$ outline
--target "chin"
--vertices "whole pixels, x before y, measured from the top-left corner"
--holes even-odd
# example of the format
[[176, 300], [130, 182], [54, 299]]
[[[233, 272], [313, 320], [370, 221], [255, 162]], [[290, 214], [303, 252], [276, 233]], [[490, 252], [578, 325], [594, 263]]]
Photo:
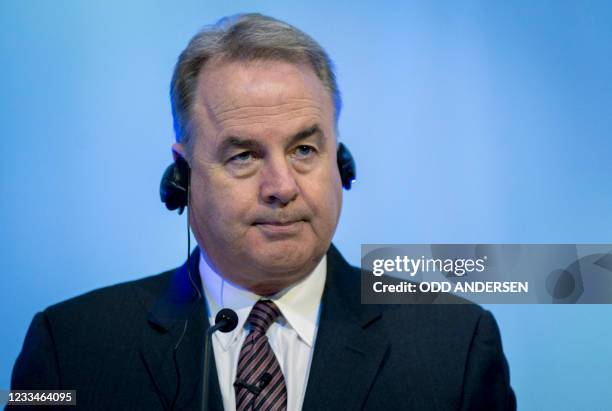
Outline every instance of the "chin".
[[313, 260], [316, 260], [314, 249], [295, 242], [281, 242], [261, 245], [253, 249], [254, 253], [253, 258], [255, 264], [261, 271], [265, 271], [271, 273], [288, 274], [297, 273], [304, 270], [312, 271]]

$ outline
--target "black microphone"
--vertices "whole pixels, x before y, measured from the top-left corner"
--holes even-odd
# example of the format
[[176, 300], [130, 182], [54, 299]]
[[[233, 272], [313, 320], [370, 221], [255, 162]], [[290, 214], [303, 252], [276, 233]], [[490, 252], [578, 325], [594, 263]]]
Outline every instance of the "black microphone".
[[218, 312], [215, 318], [215, 324], [209, 327], [206, 333], [206, 337], [204, 342], [203, 363], [203, 371], [204, 373], [202, 383], [202, 399], [201, 410], [205, 411], [208, 405], [208, 386], [210, 362], [210, 343], [212, 335], [215, 331], [220, 331], [224, 333], [230, 332], [235, 329], [238, 323], [238, 317], [235, 311], [225, 308]]
[[238, 323], [238, 317], [235, 311], [228, 308], [224, 308], [218, 312], [215, 318], [215, 327], [220, 331], [224, 333], [230, 332], [235, 329]]

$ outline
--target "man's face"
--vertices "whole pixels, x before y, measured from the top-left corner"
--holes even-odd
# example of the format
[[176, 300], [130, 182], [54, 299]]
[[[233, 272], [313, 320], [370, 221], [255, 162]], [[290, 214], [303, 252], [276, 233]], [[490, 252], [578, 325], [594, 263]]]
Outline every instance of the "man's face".
[[[336, 140], [332, 99], [309, 66], [267, 60], [247, 62], [212, 61], [199, 73], [197, 91], [192, 112], [193, 140], [191, 158], [191, 224], [199, 245], [203, 247], [213, 266], [227, 279], [238, 285], [264, 295], [273, 293], [297, 281], [312, 270], [329, 247], [340, 213], [342, 198], [341, 183], [336, 160]], [[184, 147], [175, 144], [175, 150], [182, 152]]]

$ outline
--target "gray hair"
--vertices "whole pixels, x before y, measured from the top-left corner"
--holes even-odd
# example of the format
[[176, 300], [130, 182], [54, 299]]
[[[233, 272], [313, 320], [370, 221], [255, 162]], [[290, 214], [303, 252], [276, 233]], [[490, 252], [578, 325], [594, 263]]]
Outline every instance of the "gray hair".
[[240, 14], [235, 16], [221, 18], [216, 24], [206, 27], [194, 36], [181, 54], [175, 67], [170, 87], [170, 92], [176, 140], [190, 146], [190, 128], [191, 110], [197, 85], [197, 78], [200, 71], [211, 58], [218, 57], [232, 61], [248, 61], [262, 59], [277, 60], [300, 64], [309, 64], [325, 88], [329, 92], [333, 102], [336, 127], [342, 104], [340, 93], [336, 80], [333, 64], [326, 52], [318, 43], [305, 33], [287, 23], [259, 14]]

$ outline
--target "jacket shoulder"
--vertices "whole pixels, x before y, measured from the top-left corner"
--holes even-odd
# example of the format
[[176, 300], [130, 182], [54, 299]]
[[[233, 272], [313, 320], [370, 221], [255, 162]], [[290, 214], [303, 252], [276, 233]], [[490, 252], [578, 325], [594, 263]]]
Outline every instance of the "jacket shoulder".
[[175, 270], [170, 270], [162, 273], [93, 290], [47, 307], [42, 313], [57, 336], [66, 335], [97, 333], [97, 330], [130, 328], [134, 321], [146, 320], [146, 316], [156, 299], [163, 290]]
[[52, 305], [46, 308], [45, 312], [52, 315], [61, 313], [70, 310], [89, 307], [87, 306], [102, 304], [110, 302], [117, 303], [125, 302], [129, 298], [134, 303], [133, 296], [140, 297], [139, 301], [146, 300], [148, 295], [154, 296], [160, 293], [170, 277], [174, 270], [170, 270], [162, 273], [99, 288], [84, 293]]
[[145, 325], [149, 307], [164, 288], [174, 270], [170, 270], [159, 274], [97, 289], [52, 305], [35, 315], [27, 332], [22, 349], [15, 363], [11, 384], [14, 389], [42, 389], [59, 388], [66, 384], [74, 384], [86, 374], [92, 376], [115, 358], [122, 358], [127, 364], [131, 348], [142, 331], [141, 323]]

